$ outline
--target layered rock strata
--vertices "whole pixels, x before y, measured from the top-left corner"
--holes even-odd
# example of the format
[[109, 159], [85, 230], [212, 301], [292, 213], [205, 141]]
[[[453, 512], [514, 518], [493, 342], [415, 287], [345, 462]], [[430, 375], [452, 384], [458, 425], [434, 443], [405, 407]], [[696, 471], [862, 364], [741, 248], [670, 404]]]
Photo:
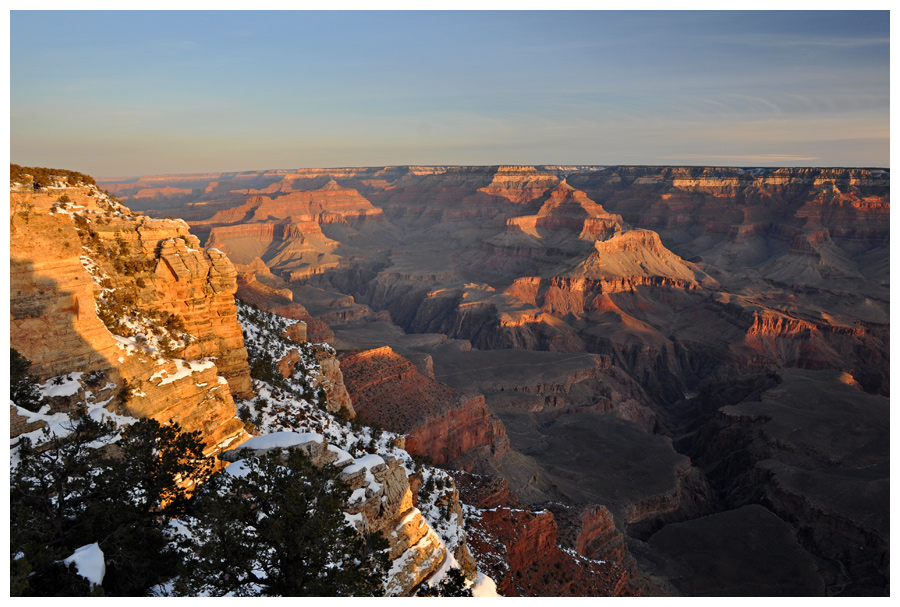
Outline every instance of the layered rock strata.
[[[798, 487], [822, 472], [770, 469], [735, 460], [716, 465], [716, 432], [696, 436], [697, 445], [682, 439], [720, 414], [717, 409], [740, 401], [693, 398], [735, 389], [739, 375], [795, 368], [844, 372], [868, 394], [889, 395], [889, 171], [874, 169], [541, 166], [537, 167], [380, 167], [364, 169], [316, 169], [142, 179], [121, 191], [136, 194], [149, 188], [195, 188], [184, 216], [202, 221], [261, 196], [271, 200], [293, 192], [314, 192], [333, 179], [343, 188], [355, 190], [381, 212], [381, 220], [353, 219], [332, 223], [281, 218], [282, 227], [228, 224], [230, 243], [242, 243], [247, 269], [272, 288], [285, 289], [317, 319], [341, 324], [340, 334], [390, 321], [408, 333], [436, 333], [463, 340], [501, 361], [526, 349], [554, 355], [597, 354], [640, 389], [607, 375], [605, 398], [590, 402], [575, 385], [533, 392], [532, 370], [504, 382], [504, 390], [482, 390], [455, 384], [436, 345], [414, 349], [416, 365], [459, 390], [486, 393], [486, 404], [502, 417], [513, 446], [526, 454], [508, 453], [510, 462], [496, 461], [520, 499], [535, 503], [579, 494], [583, 504], [603, 503], [634, 550], [650, 550], [641, 567], [658, 557], [677, 568], [703, 563], [673, 554], [677, 542], [652, 542], [659, 530], [746, 505], [718, 489], [736, 483], [748, 495], [766, 495], [774, 511], [800, 535], [803, 548], [842, 565], [820, 570], [828, 593], [874, 592], [886, 588], [880, 548], [862, 550], [862, 558], [849, 558], [854, 546], [876, 546], [880, 540], [845, 533], [831, 545], [815, 532], [818, 508], [792, 508], [785, 504], [818, 500]], [[729, 419], [723, 434], [741, 442], [760, 430], [757, 423]], [[726, 518], [710, 519], [679, 532], [679, 537], [702, 537]], [[687, 590], [671, 571], [656, 580], [673, 593]], [[635, 469], [626, 453], [655, 453], [651, 464]], [[841, 472], [871, 489], [868, 468]], [[779, 529], [756, 512], [743, 510], [734, 516]], [[597, 443], [620, 448], [601, 459], [586, 446]], [[885, 509], [876, 500], [862, 508], [876, 521]], [[567, 446], [578, 441], [585, 461], [575, 462]], [[589, 468], [595, 471], [576, 482], [565, 478]], [[673, 446], [645, 431], [677, 437]], [[712, 480], [713, 492], [697, 471], [696, 461]], [[564, 470], [557, 483], [549, 481], [552, 469]], [[140, 198], [141, 209], [164, 202]], [[798, 580], [797, 588], [819, 588]], [[676, 452], [692, 455], [694, 466]]]
[[121, 387], [117, 405], [133, 415], [180, 423], [184, 430], [201, 432], [209, 454], [247, 436], [236, 417], [232, 394], [251, 394], [249, 371], [233, 298], [236, 272], [227, 258], [216, 250], [202, 251], [184, 222], [139, 218], [92, 188], [65, 188], [70, 203], [57, 203], [57, 194], [30, 194], [29, 210], [11, 215], [11, 346], [33, 362], [32, 372], [42, 379], [73, 371], [99, 371]]
[[411, 362], [386, 346], [371, 350], [341, 354], [340, 361], [346, 386], [356, 409], [366, 420], [377, 422], [385, 428], [406, 435], [406, 448], [410, 453], [430, 456], [435, 464], [471, 469], [477, 462], [500, 457], [509, 448], [503, 425], [490, 412], [481, 395], [465, 394], [422, 375]]

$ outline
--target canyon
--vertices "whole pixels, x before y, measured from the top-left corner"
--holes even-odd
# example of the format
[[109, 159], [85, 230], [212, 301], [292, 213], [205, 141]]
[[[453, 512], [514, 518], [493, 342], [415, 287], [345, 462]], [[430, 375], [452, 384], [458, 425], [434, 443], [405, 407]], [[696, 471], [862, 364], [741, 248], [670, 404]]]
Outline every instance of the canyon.
[[[359, 415], [405, 437], [405, 449], [451, 471], [472, 524], [471, 555], [504, 594], [876, 595], [889, 593], [889, 172], [877, 169], [645, 167], [422, 167], [408, 166], [149, 176], [100, 184], [139, 216], [82, 227], [48, 213], [14, 218], [15, 250], [39, 247], [53, 254], [13, 257], [13, 311], [24, 337], [40, 322], [62, 337], [73, 325], [91, 347], [71, 349], [88, 370], [103, 369], [159, 389], [155, 369], [117, 367], [114, 342], [97, 318], [76, 311], [93, 307], [90, 292], [131, 292], [144, 315], [168, 313], [197, 341], [176, 344], [184, 361], [213, 359], [231, 394], [248, 397], [250, 382], [232, 296], [305, 324], [294, 337], [335, 347], [330, 401], [344, 400]], [[112, 282], [106, 287], [78, 262], [78, 240], [153, 259], [133, 277], [98, 266]], [[62, 371], [53, 354], [23, 340], [17, 346], [45, 376]], [[50, 274], [64, 285], [64, 296], [49, 300], [31, 275]], [[232, 414], [209, 447], [234, 440], [244, 430]], [[50, 246], [32, 236], [54, 232], [64, 235]], [[150, 408], [141, 415], [178, 416]]]
[[[421, 586], [439, 582], [450, 568], [460, 569], [475, 588], [485, 584], [467, 547], [458, 495], [447, 473], [415, 463], [402, 446], [404, 437], [347, 423], [355, 414], [334, 350], [324, 344], [310, 345], [304, 321], [262, 313], [235, 299], [239, 280], [235, 267], [221, 251], [203, 247], [182, 220], [152, 219], [134, 213], [94, 187], [58, 181], [39, 192], [15, 182], [11, 190], [10, 350], [28, 361], [35, 394], [34, 402], [10, 402], [11, 465], [16, 468], [26, 443], [42, 447], [46, 441], [71, 433], [79, 415], [113, 424], [117, 431], [145, 417], [196, 434], [213, 467], [227, 474], [240, 474], [243, 458], [289, 447], [303, 449], [315, 466], [336, 465], [352, 494], [343, 516], [360, 531], [383, 533], [391, 568], [385, 573], [383, 593], [394, 595], [413, 595]], [[441, 478], [439, 493], [433, 480], [427, 490], [412, 491], [411, 484], [425, 477]], [[64, 593], [65, 588], [42, 588], [37, 592]], [[454, 516], [446, 520], [440, 516], [449, 504]], [[148, 588], [145, 592], [169, 594], [171, 590]], [[88, 450], [104, 449], [99, 442]]]

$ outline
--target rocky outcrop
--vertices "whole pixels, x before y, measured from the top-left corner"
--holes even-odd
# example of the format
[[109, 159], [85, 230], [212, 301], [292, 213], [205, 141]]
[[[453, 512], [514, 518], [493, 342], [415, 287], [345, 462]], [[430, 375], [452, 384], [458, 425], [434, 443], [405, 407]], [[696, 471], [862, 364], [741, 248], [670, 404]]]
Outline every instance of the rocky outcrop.
[[483, 396], [462, 393], [421, 374], [411, 362], [386, 346], [372, 350], [341, 354], [340, 361], [345, 383], [357, 412], [367, 420], [377, 422], [386, 429], [406, 435], [406, 449], [411, 453], [430, 456], [436, 464], [471, 470], [478, 462], [501, 456], [509, 448], [503, 426], [485, 405]]
[[489, 184], [478, 189], [479, 192], [492, 196], [498, 196], [506, 199], [515, 204], [525, 204], [537, 199], [556, 186], [559, 178], [551, 174], [528, 166], [500, 166], [495, 171]]
[[339, 410], [343, 407], [347, 409], [351, 414], [355, 414], [350, 395], [345, 384], [339, 362], [333, 350], [320, 348], [314, 351], [322, 373], [324, 388], [328, 399], [329, 409]]
[[577, 234], [591, 235], [597, 233], [604, 236], [612, 234], [622, 229], [621, 218], [607, 213], [602, 207], [588, 197], [585, 193], [574, 188], [564, 181], [549, 192], [549, 197], [543, 204], [536, 215], [516, 217], [507, 221], [508, 226], [539, 238], [545, 238], [550, 235], [545, 231], [568, 230]]
[[413, 497], [405, 469], [398, 460], [390, 456], [368, 455], [355, 460], [344, 451], [329, 444], [321, 434], [283, 432], [253, 439], [219, 457], [226, 461], [235, 462], [248, 454], [259, 456], [273, 450], [279, 451], [289, 446], [304, 451], [316, 466], [331, 464], [341, 469], [340, 478], [353, 492], [345, 509], [346, 515], [360, 531], [382, 533], [389, 543], [389, 556], [393, 563], [385, 588], [389, 596], [406, 596], [414, 592], [422, 582], [432, 576], [451, 555], [439, 536], [424, 519], [419, 509], [413, 506]]
[[557, 530], [552, 513], [547, 510], [534, 511], [499, 507], [481, 511], [470, 519], [472, 528], [469, 541], [478, 564], [496, 581], [499, 592], [505, 596], [624, 596], [636, 594], [628, 583], [630, 576], [620, 562], [591, 560], [575, 552], [563, 550], [557, 544]]
[[153, 279], [155, 298], [148, 302], [148, 310], [161, 310], [182, 319], [184, 330], [196, 339], [181, 352], [185, 359], [213, 358], [235, 395], [250, 395], [252, 391], [241, 329], [236, 317], [234, 298], [236, 290], [236, 271], [227, 257], [216, 249], [202, 251], [189, 248], [189, 245], [199, 246], [199, 240], [187, 236], [168, 239], [150, 245], [159, 248], [158, 260]]
[[67, 188], [70, 203], [59, 203], [49, 194], [32, 194], [30, 211], [14, 213], [11, 218], [11, 345], [33, 362], [32, 371], [42, 379], [74, 371], [99, 371], [120, 388], [114, 405], [135, 416], [179, 423], [185, 431], [200, 431], [208, 454], [246, 436], [241, 422], [236, 419], [232, 394], [251, 394], [249, 371], [233, 298], [236, 272], [226, 257], [214, 250], [202, 251], [184, 222], [137, 217], [93, 188]]

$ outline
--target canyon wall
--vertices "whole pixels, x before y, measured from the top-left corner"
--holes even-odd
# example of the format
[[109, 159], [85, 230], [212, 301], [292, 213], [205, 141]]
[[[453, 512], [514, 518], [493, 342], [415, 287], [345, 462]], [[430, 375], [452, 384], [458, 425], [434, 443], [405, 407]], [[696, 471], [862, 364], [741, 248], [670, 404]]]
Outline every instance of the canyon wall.
[[388, 345], [377, 349], [341, 354], [340, 361], [346, 386], [356, 409], [367, 421], [379, 423], [383, 427], [406, 436], [405, 448], [412, 454], [428, 455], [435, 464], [470, 470], [475, 466], [503, 455], [509, 448], [503, 425], [487, 408], [483, 396], [463, 393], [421, 374], [412, 363], [395, 352]]
[[90, 188], [66, 188], [70, 203], [59, 203], [51, 194], [14, 194], [28, 199], [31, 209], [11, 215], [11, 345], [32, 362], [32, 372], [41, 380], [73, 371], [99, 372], [120, 387], [120, 406], [131, 415], [178, 423], [187, 431], [200, 431], [209, 453], [247, 437], [235, 414], [234, 397], [251, 394], [247, 357], [233, 299], [236, 272], [228, 260], [216, 251], [202, 251], [184, 222], [141, 218]]
[[[555, 499], [577, 508], [584, 518], [555, 511], [558, 536], [571, 550], [628, 552], [621, 562], [634, 558], [636, 583], [649, 593], [709, 593], [713, 580], [685, 581], [678, 572], [701, 563], [680, 538], [710, 537], [723, 523], [737, 521], [735, 547], [750, 539], [755, 521], [772, 535], [759, 554], [780, 549], [803, 556], [796, 589], [834, 594], [877, 593], [886, 590], [879, 532], [860, 527], [859, 511], [878, 519], [885, 508], [873, 489], [856, 515], [824, 516], [811, 504], [822, 473], [815, 460], [768, 469], [760, 447], [741, 449], [738, 460], [723, 458], [715, 427], [742, 446], [759, 433], [759, 420], [737, 422], [726, 408], [740, 404], [742, 388], [796, 371], [846, 374], [850, 402], [889, 396], [889, 172], [881, 169], [576, 166], [533, 167], [389, 167], [253, 172], [198, 176], [149, 177], [113, 184], [129, 204], [160, 217], [176, 211], [237, 261], [247, 296], [306, 321], [310, 334], [337, 336], [353, 402], [403, 427], [413, 449], [432, 450], [440, 462], [503, 474], [512, 492], [532, 509]], [[509, 515], [512, 529], [532, 525], [544, 531], [524, 534], [538, 546], [549, 531], [545, 515]], [[765, 588], [765, 573], [746, 567], [746, 578], [734, 580], [733, 588]], [[827, 519], [848, 529], [833, 546], [822, 538]], [[849, 419], [823, 413], [815, 419], [826, 428], [845, 428]], [[503, 582], [508, 592], [538, 592], [539, 584], [531, 577], [527, 583]], [[848, 549], [856, 540], [868, 547], [858, 559]], [[845, 473], [859, 483], [868, 473], [856, 467]], [[885, 439], [879, 436], [866, 450], [879, 455]], [[785, 592], [781, 576], [771, 586]]]

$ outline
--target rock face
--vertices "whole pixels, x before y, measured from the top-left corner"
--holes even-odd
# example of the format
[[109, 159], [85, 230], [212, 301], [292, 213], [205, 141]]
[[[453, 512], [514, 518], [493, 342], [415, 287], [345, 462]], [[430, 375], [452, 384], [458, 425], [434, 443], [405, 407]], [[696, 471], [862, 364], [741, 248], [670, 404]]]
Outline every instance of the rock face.
[[[355, 416], [355, 410], [350, 396], [346, 388], [339, 362], [333, 350], [329, 348], [316, 347], [313, 351], [320, 370], [319, 376], [313, 379], [313, 388], [322, 388], [325, 392], [327, 401], [326, 410], [333, 412], [337, 412], [344, 408], [351, 417]], [[297, 349], [291, 349], [275, 364], [284, 378], [290, 377], [294, 372], [294, 366], [301, 358]]]
[[478, 462], [502, 456], [509, 447], [503, 426], [486, 407], [483, 396], [462, 393], [421, 374], [411, 362], [386, 346], [382, 348], [340, 355], [340, 361], [348, 391], [357, 411], [367, 420], [377, 422], [385, 428], [406, 435], [406, 450], [413, 454], [429, 455], [436, 464], [470, 469]]
[[584, 513], [584, 522], [575, 547], [570, 539], [574, 526], [570, 524], [560, 533], [556, 523], [559, 515], [570, 518], [573, 509], [559, 503], [549, 504], [554, 510], [522, 510], [504, 479], [458, 472], [455, 476], [463, 501], [471, 505], [468, 519], [471, 526], [468, 542], [481, 569], [490, 572], [504, 596], [620, 596], [640, 593], [631, 585], [633, 563], [624, 546], [624, 537], [616, 530], [609, 512], [603, 507], [587, 508]]
[[480, 562], [497, 564], [494, 568], [485, 567], [497, 582], [498, 591], [505, 596], [619, 596], [635, 594], [628, 584], [629, 575], [620, 564], [587, 559], [577, 553], [564, 551], [556, 545], [557, 531], [552, 514], [547, 510], [536, 512], [502, 507], [480, 513], [481, 517], [474, 522], [471, 543]]
[[182, 221], [156, 220], [136, 216], [91, 188], [66, 188], [73, 208], [57, 203], [51, 194], [30, 194], [30, 211], [11, 214], [11, 345], [33, 362], [32, 372], [42, 379], [73, 371], [99, 371], [121, 387], [119, 405], [132, 415], [177, 422], [187, 431], [199, 430], [210, 453], [246, 435], [236, 417], [232, 394], [250, 395], [249, 371], [233, 297], [236, 288], [234, 267], [220, 252], [199, 250], [199, 243]]
[[31, 372], [42, 379], [76, 369], [92, 370], [109, 368], [118, 354], [115, 341], [95, 312], [94, 283], [80, 261], [81, 241], [69, 218], [41, 213], [17, 214], [11, 215], [10, 238], [10, 329], [11, 345], [32, 362]]

